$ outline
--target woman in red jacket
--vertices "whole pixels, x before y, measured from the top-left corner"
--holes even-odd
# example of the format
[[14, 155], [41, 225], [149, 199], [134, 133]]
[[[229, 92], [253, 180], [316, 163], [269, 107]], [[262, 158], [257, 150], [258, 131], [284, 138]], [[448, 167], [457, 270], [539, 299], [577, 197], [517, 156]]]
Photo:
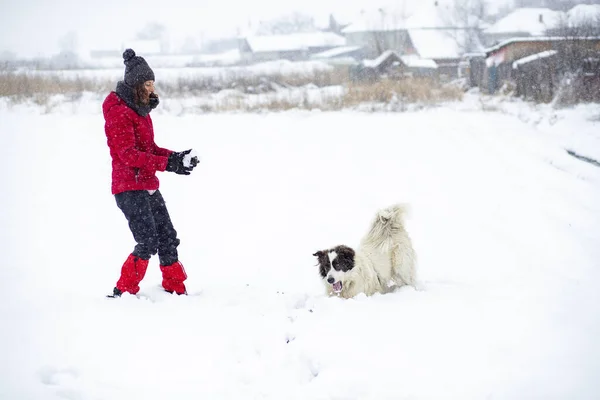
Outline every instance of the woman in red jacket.
[[160, 102], [154, 90], [154, 74], [144, 59], [136, 55], [132, 49], [128, 49], [123, 53], [124, 63], [126, 67], [123, 81], [118, 82], [116, 89], [108, 95], [103, 104], [107, 141], [112, 159], [112, 193], [115, 197], [117, 204], [124, 214], [137, 244], [121, 268], [121, 274], [111, 297], [118, 297], [125, 292], [136, 294], [139, 290], [139, 284], [144, 277], [151, 256], [158, 253], [163, 278], [162, 283], [163, 288], [170, 293], [187, 294], [184, 282], [187, 276], [178, 256], [177, 247], [180, 243], [170, 218], [163, 198], [159, 190], [159, 181], [156, 175], [156, 171], [169, 171], [188, 176], [198, 162], [197, 158], [188, 159], [190, 151], [176, 152], [158, 147], [154, 141], [153, 125], [149, 114]]

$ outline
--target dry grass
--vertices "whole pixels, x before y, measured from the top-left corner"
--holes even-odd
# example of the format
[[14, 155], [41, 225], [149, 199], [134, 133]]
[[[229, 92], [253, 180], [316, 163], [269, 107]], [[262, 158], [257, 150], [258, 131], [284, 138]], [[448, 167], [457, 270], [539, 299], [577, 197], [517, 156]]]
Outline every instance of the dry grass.
[[78, 78], [76, 79], [66, 79], [62, 78], [58, 75], [36, 75], [24, 73], [10, 72], [0, 72], [0, 96], [5, 97], [30, 98], [49, 96], [60, 94], [65, 95], [79, 93], [86, 91], [93, 92], [108, 92], [113, 85], [108, 81]]
[[[317, 108], [330, 111], [361, 106], [365, 110], [373, 109], [403, 110], [406, 104], [430, 105], [445, 101], [458, 100], [462, 98], [463, 92], [458, 87], [443, 86], [431, 79], [382, 80], [368, 83], [351, 83], [346, 68], [335, 68], [329, 71], [315, 71], [307, 74], [273, 75], [268, 77], [227, 75], [202, 79], [182, 79], [171, 84], [162, 83], [159, 88], [162, 96], [169, 98], [183, 98], [192, 96], [204, 99], [225, 89], [236, 88], [236, 93], [221, 96], [195, 107], [195, 111], [214, 112], [239, 112], [280, 111], [292, 109], [310, 109]], [[13, 103], [28, 101], [49, 108], [52, 104], [51, 98], [55, 95], [63, 95], [70, 99], [77, 99], [84, 92], [104, 94], [114, 89], [114, 82], [89, 78], [68, 79], [57, 75], [43, 75], [0, 71], [0, 97], [9, 97]], [[339, 95], [327, 96], [320, 100], [309, 101], [308, 91], [298, 93], [298, 89], [308, 85], [322, 87], [343, 86], [344, 90]], [[275, 89], [296, 88], [295, 97], [284, 95]]]
[[443, 101], [461, 100], [464, 92], [457, 87], [443, 86], [431, 79], [425, 79], [411, 78], [413, 79], [391, 80], [383, 80], [372, 83], [350, 84], [347, 87], [347, 92], [343, 99], [344, 106], [353, 106], [366, 103], [389, 103], [393, 102], [412, 103], [431, 104]]

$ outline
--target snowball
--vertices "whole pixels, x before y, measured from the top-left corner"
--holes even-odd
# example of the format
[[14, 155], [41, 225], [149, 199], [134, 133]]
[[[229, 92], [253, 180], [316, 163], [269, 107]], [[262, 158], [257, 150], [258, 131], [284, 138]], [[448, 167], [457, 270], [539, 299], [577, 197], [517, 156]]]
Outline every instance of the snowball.
[[194, 156], [199, 164], [199, 160], [200, 162], [198, 154], [195, 150], [192, 150], [191, 152], [185, 155], [183, 159], [183, 163], [185, 167], [190, 167], [191, 165], [191, 161]]

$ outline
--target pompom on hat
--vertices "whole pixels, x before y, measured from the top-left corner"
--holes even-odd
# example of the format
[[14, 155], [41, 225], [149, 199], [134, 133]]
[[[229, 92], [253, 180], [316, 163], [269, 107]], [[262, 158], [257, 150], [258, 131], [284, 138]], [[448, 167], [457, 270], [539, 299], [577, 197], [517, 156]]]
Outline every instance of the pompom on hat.
[[124, 51], [123, 56], [125, 66], [124, 81], [129, 86], [134, 87], [149, 80], [155, 81], [155, 76], [153, 71], [143, 57], [137, 56], [133, 49], [128, 48]]

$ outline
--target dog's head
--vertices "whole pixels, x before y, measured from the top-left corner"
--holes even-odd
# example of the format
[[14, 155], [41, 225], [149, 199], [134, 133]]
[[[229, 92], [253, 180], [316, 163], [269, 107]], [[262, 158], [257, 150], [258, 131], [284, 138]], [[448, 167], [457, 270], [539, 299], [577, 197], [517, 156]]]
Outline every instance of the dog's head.
[[320, 275], [326, 285], [330, 285], [331, 289], [334, 293], [340, 293], [343, 289], [344, 285], [347, 281], [347, 273], [354, 268], [355, 251], [351, 248], [346, 246], [340, 245], [331, 249], [318, 251], [312, 255], [317, 256]]

